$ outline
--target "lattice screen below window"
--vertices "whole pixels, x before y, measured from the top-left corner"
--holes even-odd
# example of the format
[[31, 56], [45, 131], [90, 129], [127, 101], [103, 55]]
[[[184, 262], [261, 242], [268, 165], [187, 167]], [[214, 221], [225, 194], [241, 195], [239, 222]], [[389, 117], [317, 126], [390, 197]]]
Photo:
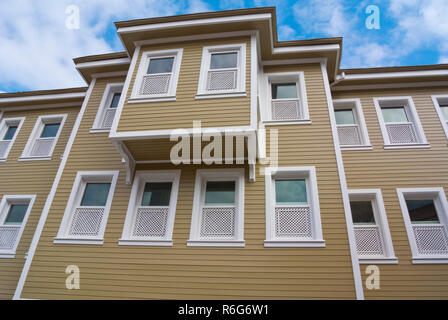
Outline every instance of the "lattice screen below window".
[[413, 225], [412, 227], [417, 247], [419, 254], [425, 255], [426, 254], [448, 254], [448, 241], [445, 228], [444, 226], [439, 224], [433, 225]]
[[298, 99], [293, 99], [291, 100], [276, 100], [272, 101], [272, 120], [297, 120], [302, 118], [300, 110], [300, 103]]
[[362, 143], [358, 125], [345, 125], [341, 126], [338, 126], [338, 133], [340, 144], [341, 145], [361, 145]]
[[237, 70], [227, 70], [223, 71], [209, 71], [207, 81], [207, 91], [227, 90], [231, 90], [236, 89], [237, 79]]
[[115, 115], [116, 111], [116, 108], [107, 108], [105, 111], [104, 116], [101, 127], [104, 128], [111, 128]]
[[232, 207], [204, 207], [202, 210], [201, 220], [200, 235], [202, 237], [229, 238], [233, 238], [235, 235], [235, 228], [236, 208]]
[[86, 236], [86, 237], [99, 235], [101, 225], [104, 214], [105, 208], [103, 207], [79, 207], [76, 208], [71, 221], [68, 234], [70, 236]]
[[14, 247], [16, 243], [20, 230], [21, 226], [0, 226], [0, 250], [12, 250]]
[[10, 141], [0, 141], [0, 158], [4, 158], [6, 154], [7, 148], [8, 150], [9, 144], [12, 142]]
[[146, 238], [159, 237], [165, 237], [167, 230], [168, 215], [169, 209], [168, 207], [159, 208], [143, 207], [139, 207], [137, 211], [134, 224], [132, 231], [132, 237], [142, 237]]
[[37, 139], [36, 139], [30, 153], [30, 156], [46, 156], [50, 155], [53, 144], [55, 140], [55, 138], [39, 138]]
[[375, 225], [355, 225], [354, 230], [356, 242], [357, 251], [358, 255], [363, 256], [380, 256], [384, 255], [384, 248], [379, 226]]
[[166, 94], [168, 93], [171, 76], [171, 74], [150, 74], [144, 76], [142, 80], [142, 84], [141, 85], [139, 95], [147, 95]]
[[405, 144], [416, 143], [418, 142], [413, 123], [398, 123], [396, 124], [386, 124], [387, 131], [389, 138], [391, 144]]
[[288, 207], [275, 207], [275, 236], [279, 237], [312, 238], [312, 232], [311, 211], [309, 207], [301, 206], [292, 206]]

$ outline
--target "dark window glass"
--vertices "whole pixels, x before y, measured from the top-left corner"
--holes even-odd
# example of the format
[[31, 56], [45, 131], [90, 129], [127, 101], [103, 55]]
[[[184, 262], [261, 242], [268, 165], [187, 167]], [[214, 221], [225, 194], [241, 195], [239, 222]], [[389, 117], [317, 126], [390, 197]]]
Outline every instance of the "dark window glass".
[[148, 68], [148, 74], [169, 73], [171, 73], [173, 67], [174, 57], [170, 57], [166, 58], [158, 58], [150, 59], [149, 67]]
[[231, 52], [233, 53], [222, 53], [212, 54], [211, 56], [210, 69], [219, 69], [232, 68], [236, 68], [237, 66], [237, 58], [238, 54], [235, 52]]
[[276, 204], [294, 204], [307, 203], [307, 195], [306, 184], [305, 180], [275, 180]]
[[439, 221], [433, 199], [429, 200], [406, 200], [406, 203], [408, 210], [411, 222], [414, 224], [420, 224], [418, 223], [424, 224], [439, 223]]
[[59, 122], [58, 124], [45, 124], [41, 136], [41, 138], [47, 138], [56, 137], [57, 134], [60, 126]]
[[5, 221], [5, 225], [20, 225], [23, 221], [25, 215], [28, 209], [28, 205], [24, 205], [11, 205], [7, 216]]
[[372, 202], [370, 201], [350, 201], [353, 223], [356, 224], [375, 224], [374, 211], [373, 213]]
[[172, 183], [170, 182], [162, 183], [146, 183], [145, 186], [141, 206], [169, 206], [171, 191]]
[[83, 197], [81, 202], [81, 206], [105, 206], [107, 201], [108, 196], [111, 183], [87, 183], [85, 189]]
[[110, 108], [117, 108], [121, 95], [121, 93], [114, 93], [110, 106]]
[[235, 181], [209, 181], [206, 186], [205, 205], [231, 205], [235, 203]]
[[18, 126], [9, 126], [6, 132], [4, 138], [3, 136], [3, 140], [12, 140], [14, 137], [15, 133], [17, 130]]
[[297, 88], [295, 83], [288, 83], [286, 84], [272, 84], [272, 99], [293, 99], [297, 98]]

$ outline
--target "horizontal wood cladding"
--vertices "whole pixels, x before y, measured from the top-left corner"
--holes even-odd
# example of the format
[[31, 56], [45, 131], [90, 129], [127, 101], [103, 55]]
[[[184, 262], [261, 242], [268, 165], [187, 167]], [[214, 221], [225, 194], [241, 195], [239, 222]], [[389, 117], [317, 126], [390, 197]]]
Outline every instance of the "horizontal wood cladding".
[[[361, 91], [346, 93], [334, 93], [334, 99], [360, 98], [373, 150], [367, 151], [343, 151], [343, 158], [347, 179], [348, 187], [352, 189], [373, 188], [380, 188], [384, 199], [386, 212], [390, 228], [395, 253], [399, 261], [399, 265], [377, 265], [380, 269], [380, 290], [365, 290], [366, 299], [448, 299], [448, 265], [444, 264], [434, 265], [413, 265], [410, 247], [397, 195], [396, 188], [443, 187], [448, 192], [448, 149], [447, 140], [431, 98], [432, 94], [448, 94], [448, 88], [439, 89], [433, 88], [404, 89]], [[388, 97], [411, 96], [413, 100], [430, 148], [424, 149], [383, 150], [384, 144], [373, 102], [373, 97]], [[366, 277], [365, 272], [365, 266], [361, 266], [364, 282]]]
[[[251, 51], [250, 46], [250, 37], [240, 37], [216, 40], [203, 40], [172, 44], [161, 44], [142, 47], [132, 78], [118, 126], [118, 132], [124, 132], [150, 130], [159, 130], [185, 128], [192, 128], [193, 121], [198, 120], [202, 121], [202, 127], [246, 126], [250, 124], [250, 83], [251, 79], [250, 68]], [[208, 46], [230, 44], [238, 44], [246, 42], [246, 88], [247, 96], [212, 99], [194, 99], [198, 89], [199, 76], [202, 58], [203, 47]], [[183, 53], [177, 87], [176, 101], [158, 102], [151, 102], [131, 104], [127, 102], [131, 95], [143, 52], [148, 51], [175, 49], [183, 48]]]
[[[5, 195], [30, 194], [36, 195], [36, 199], [17, 248], [15, 258], [11, 259], [0, 259], [0, 299], [11, 299], [15, 290], [25, 261], [24, 257], [28, 250], [44, 205], [56, 174], [69, 137], [80, 108], [80, 107], [55, 108], [41, 109], [22, 111], [9, 111], [4, 113], [3, 118], [25, 117], [26, 118], [11, 149], [6, 162], [0, 162], [0, 199]], [[52, 160], [34, 161], [18, 161], [39, 116], [54, 114], [68, 114], [57, 144], [53, 153]]]

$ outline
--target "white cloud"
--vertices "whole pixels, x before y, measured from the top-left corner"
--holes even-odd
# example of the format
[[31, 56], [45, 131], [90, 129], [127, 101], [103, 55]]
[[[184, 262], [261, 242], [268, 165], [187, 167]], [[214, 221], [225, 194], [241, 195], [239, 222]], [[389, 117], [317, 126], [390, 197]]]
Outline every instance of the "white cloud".
[[189, 0], [189, 4], [187, 9], [187, 13], [196, 13], [203, 12], [212, 11], [207, 3], [206, 3], [201, 0]]
[[297, 34], [295, 29], [294, 29], [288, 25], [280, 25], [278, 29], [278, 39], [281, 41], [291, 40], [295, 40], [297, 38]]
[[438, 63], [443, 64], [448, 64], [448, 56], [441, 56], [439, 59]]

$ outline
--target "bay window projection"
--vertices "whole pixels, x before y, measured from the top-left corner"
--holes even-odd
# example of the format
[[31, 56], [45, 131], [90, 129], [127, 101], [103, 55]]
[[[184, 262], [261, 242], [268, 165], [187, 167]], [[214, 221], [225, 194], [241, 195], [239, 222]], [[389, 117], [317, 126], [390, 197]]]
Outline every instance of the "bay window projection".
[[334, 100], [335, 116], [340, 146], [345, 149], [364, 147], [371, 147], [361, 106], [359, 99]]
[[0, 124], [0, 161], [5, 161], [13, 145], [18, 133], [19, 132], [25, 118], [7, 118], [2, 120]]
[[104, 130], [108, 131], [112, 126], [121, 96], [121, 94], [123, 87], [123, 83], [113, 83], [107, 85], [96, 116], [92, 130], [94, 131], [97, 130]]

